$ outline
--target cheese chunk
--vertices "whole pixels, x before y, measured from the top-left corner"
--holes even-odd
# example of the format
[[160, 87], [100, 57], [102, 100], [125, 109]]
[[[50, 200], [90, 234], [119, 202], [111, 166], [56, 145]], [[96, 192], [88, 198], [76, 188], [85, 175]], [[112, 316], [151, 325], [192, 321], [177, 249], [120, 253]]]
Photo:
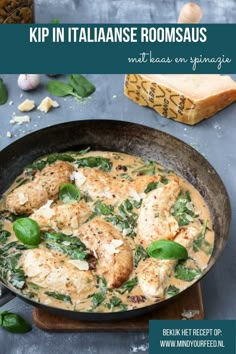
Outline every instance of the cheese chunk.
[[18, 109], [23, 112], [27, 112], [33, 110], [35, 107], [35, 102], [32, 100], [27, 99], [24, 101], [19, 105], [18, 104]]
[[127, 97], [139, 104], [143, 106], [148, 106], [152, 108], [161, 115], [186, 124], [194, 125], [202, 120], [210, 117], [236, 100], [236, 82], [232, 80], [229, 76], [202, 74], [203, 75], [176, 75], [164, 75], [154, 74], [150, 75], [136, 74], [130, 74], [126, 76], [124, 92]]
[[37, 109], [41, 111], [42, 112], [43, 112], [47, 113], [52, 107], [55, 108], [59, 107], [59, 105], [57, 101], [53, 101], [50, 97], [45, 97], [38, 107]]

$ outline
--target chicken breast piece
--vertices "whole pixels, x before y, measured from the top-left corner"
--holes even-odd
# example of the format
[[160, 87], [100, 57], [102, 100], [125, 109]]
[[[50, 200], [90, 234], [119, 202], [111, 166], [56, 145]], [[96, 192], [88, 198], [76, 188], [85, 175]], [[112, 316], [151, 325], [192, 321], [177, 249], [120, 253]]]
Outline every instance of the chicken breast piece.
[[180, 188], [179, 183], [177, 177], [176, 179], [148, 193], [143, 200], [138, 219], [137, 224], [137, 232], [138, 236], [136, 241], [146, 248], [152, 241], [160, 239], [173, 239], [175, 235], [179, 228], [178, 223], [175, 218], [171, 215], [170, 210], [177, 198], [180, 192]]
[[46, 231], [52, 230], [59, 231], [69, 235], [73, 234], [75, 230], [77, 230], [79, 226], [85, 222], [91, 214], [91, 210], [89, 208], [87, 203], [83, 199], [79, 203], [71, 204], [65, 204], [51, 207], [52, 199], [39, 209], [33, 213], [30, 217], [34, 220], [39, 224], [41, 230]]
[[98, 198], [103, 199], [113, 199], [117, 198], [122, 200], [128, 198], [129, 194], [129, 182], [126, 180], [122, 180], [114, 179], [107, 173], [96, 169], [88, 168], [79, 168], [71, 175], [74, 176], [75, 184], [83, 193], [89, 195], [94, 201]]
[[28, 278], [29, 281], [51, 290], [61, 292], [64, 294], [69, 294], [75, 292], [81, 295], [88, 295], [94, 288], [95, 284], [95, 280], [91, 272], [92, 271], [83, 271], [72, 265], [70, 261], [61, 263], [61, 259], [46, 249], [32, 249], [24, 252], [23, 256], [21, 257], [20, 264]]
[[[139, 263], [138, 268], [137, 267], [138, 283], [144, 294], [149, 298], [161, 299], [165, 297], [165, 291], [169, 284], [169, 279], [173, 272], [178, 260], [164, 260], [152, 258], [149, 258]], [[176, 237], [174, 241], [177, 242], [183, 246], [188, 250], [192, 247], [193, 242], [199, 233], [198, 229], [194, 227], [185, 227], [180, 230]]]
[[65, 183], [70, 183], [71, 181], [70, 177], [72, 173], [73, 169], [73, 166], [66, 162], [62, 161], [58, 161], [44, 168], [40, 173], [36, 175], [35, 182], [37, 184], [41, 185], [46, 191], [48, 195], [48, 199], [51, 199], [56, 200], [58, 196], [60, 186]]
[[122, 237], [120, 233], [110, 224], [98, 218], [96, 218], [85, 224], [79, 229], [78, 237], [86, 246], [86, 247], [93, 251], [95, 256], [97, 256], [98, 260], [96, 269], [97, 273], [105, 278], [109, 288], [116, 288], [121, 286], [129, 277], [133, 269], [133, 259], [132, 252], [127, 242]]
[[36, 209], [40, 208], [47, 201], [48, 197], [46, 190], [39, 185], [34, 182], [29, 182], [17, 188], [9, 194], [6, 198], [5, 204], [7, 209], [11, 212], [15, 214], [30, 214]]

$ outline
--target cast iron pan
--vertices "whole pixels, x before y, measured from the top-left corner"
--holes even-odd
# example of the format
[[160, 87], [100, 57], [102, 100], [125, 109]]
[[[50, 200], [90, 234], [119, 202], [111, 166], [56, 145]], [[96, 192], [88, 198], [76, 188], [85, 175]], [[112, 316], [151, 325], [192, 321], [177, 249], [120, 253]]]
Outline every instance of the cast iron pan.
[[[102, 150], [119, 151], [155, 160], [168, 168], [173, 170], [186, 179], [197, 189], [205, 200], [210, 210], [215, 232], [215, 243], [213, 253], [209, 263], [198, 281], [211, 269], [225, 246], [227, 240], [230, 221], [230, 204], [228, 195], [223, 183], [219, 176], [207, 160], [191, 147], [183, 142], [163, 132], [140, 125], [121, 121], [97, 120], [85, 120], [56, 125], [30, 134], [20, 139], [4, 149], [0, 154], [0, 174], [1, 178], [0, 189], [0, 195], [10, 186], [13, 181], [22, 171], [25, 166], [43, 155], [55, 152], [61, 152], [69, 150], [78, 150], [90, 146], [92, 150]], [[168, 301], [170, 303], [171, 299], [149, 306], [134, 310], [115, 313], [90, 313], [69, 311], [40, 304], [16, 293], [21, 298], [35, 306], [39, 306], [58, 314], [84, 320], [100, 321], [125, 319], [141, 315], [156, 309]]]

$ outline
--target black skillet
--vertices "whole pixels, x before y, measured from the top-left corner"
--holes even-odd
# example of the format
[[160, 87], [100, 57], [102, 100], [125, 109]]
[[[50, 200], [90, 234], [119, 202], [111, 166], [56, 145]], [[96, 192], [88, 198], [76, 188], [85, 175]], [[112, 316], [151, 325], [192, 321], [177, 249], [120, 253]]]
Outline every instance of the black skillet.
[[[90, 146], [92, 150], [101, 150], [120, 151], [157, 161], [186, 179], [197, 189], [205, 200], [210, 210], [215, 232], [215, 243], [213, 253], [209, 263], [197, 282], [210, 270], [223, 250], [227, 240], [231, 215], [229, 197], [222, 181], [219, 176], [207, 160], [191, 147], [183, 142], [163, 132], [140, 125], [121, 121], [97, 120], [85, 120], [56, 125], [30, 134], [20, 139], [4, 149], [0, 154], [0, 174], [1, 178], [0, 189], [0, 195], [10, 186], [13, 181], [22, 171], [25, 166], [43, 155], [55, 152], [61, 152], [71, 150], [78, 150]], [[171, 301], [171, 299], [160, 302], [153, 305], [134, 310], [115, 313], [96, 313], [76, 312], [57, 308], [37, 303], [15, 292], [21, 298], [35, 306], [39, 306], [58, 314], [84, 320], [102, 321], [126, 319], [147, 313]]]

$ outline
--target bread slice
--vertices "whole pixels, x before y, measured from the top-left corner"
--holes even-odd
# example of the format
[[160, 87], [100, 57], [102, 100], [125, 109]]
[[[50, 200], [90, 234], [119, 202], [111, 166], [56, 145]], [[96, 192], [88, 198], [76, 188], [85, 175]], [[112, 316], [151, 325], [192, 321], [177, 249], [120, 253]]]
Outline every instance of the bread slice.
[[192, 125], [196, 124], [202, 120], [210, 117], [236, 100], [236, 82], [230, 76], [214, 74], [215, 75], [206, 74], [196, 75], [188, 74], [175, 74], [171, 75], [151, 74], [127, 74], [125, 80], [125, 85], [124, 92], [126, 96], [140, 105], [150, 107], [157, 111], [160, 115], [170, 118], [183, 123]]

